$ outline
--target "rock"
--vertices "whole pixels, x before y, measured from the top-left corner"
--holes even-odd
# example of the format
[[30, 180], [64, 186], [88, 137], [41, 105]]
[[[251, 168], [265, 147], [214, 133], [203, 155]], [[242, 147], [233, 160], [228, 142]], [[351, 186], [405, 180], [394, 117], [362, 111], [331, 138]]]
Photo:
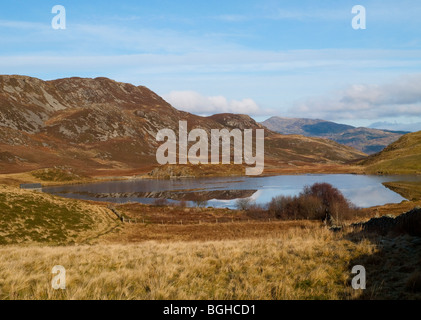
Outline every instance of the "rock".
[[397, 217], [395, 227], [393, 231], [394, 231], [401, 234], [404, 233], [408, 234], [412, 236], [421, 236], [421, 208], [414, 208], [414, 209]]
[[384, 217], [370, 219], [368, 222], [362, 224], [363, 231], [374, 232], [378, 233], [382, 235], [386, 235], [395, 225], [396, 221], [395, 218], [393, 218], [389, 216], [382, 216]]
[[415, 208], [408, 212], [396, 217], [392, 215], [388, 215], [377, 218], [373, 218], [368, 221], [364, 223], [359, 223], [351, 225], [354, 227], [361, 227], [365, 231], [378, 233], [382, 235], [385, 235], [391, 232], [396, 235], [407, 234], [413, 236], [421, 236], [421, 208]]

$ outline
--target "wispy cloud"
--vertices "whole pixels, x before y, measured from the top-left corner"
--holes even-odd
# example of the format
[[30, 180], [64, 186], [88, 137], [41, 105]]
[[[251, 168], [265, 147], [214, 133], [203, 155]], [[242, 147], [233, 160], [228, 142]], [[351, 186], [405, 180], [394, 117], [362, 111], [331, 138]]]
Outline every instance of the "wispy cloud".
[[421, 129], [421, 122], [409, 122], [403, 123], [395, 121], [393, 122], [383, 121], [379, 121], [381, 122], [376, 122], [369, 125], [370, 128], [381, 129], [391, 130], [400, 131], [409, 131], [413, 132], [420, 131]]
[[296, 103], [294, 107], [290, 109], [290, 114], [305, 114], [312, 117], [332, 120], [345, 119], [375, 119], [391, 117], [421, 117], [421, 74], [397, 78], [394, 82], [380, 85], [365, 84], [353, 85], [339, 91], [323, 96], [310, 98], [303, 102]]
[[23, 21], [11, 20], [0, 20], [0, 27], [4, 28], [15, 29], [36, 30], [38, 31], [43, 30], [49, 29], [51, 28], [49, 24], [45, 24], [34, 22]]
[[296, 72], [301, 71], [306, 72], [323, 70], [324, 74], [331, 72], [337, 73], [349, 70], [367, 70], [390, 69], [399, 67], [417, 69], [421, 68], [421, 50], [402, 51], [396, 50], [375, 50], [371, 51], [365, 50], [298, 50], [273, 52], [275, 51], [253, 51], [245, 48], [237, 50], [225, 50], [214, 48], [214, 51], [181, 53], [161, 52], [137, 54], [116, 54], [112, 55], [96, 54], [86, 55], [82, 54], [62, 55], [35, 54], [25, 55], [6, 55], [0, 56], [0, 67], [4, 69], [16, 67], [29, 67], [33, 66], [42, 67], [60, 68], [64, 69], [69, 68], [75, 69], [89, 66], [93, 69], [99, 69], [104, 67], [129, 68], [133, 70], [141, 68], [143, 73], [179, 73], [188, 72], [193, 74], [208, 73], [276, 72]]
[[209, 115], [217, 113], [227, 113], [246, 114], [255, 116], [258, 115], [268, 115], [273, 114], [274, 110], [263, 110], [253, 99], [247, 98], [240, 100], [230, 100], [223, 96], [206, 96], [194, 91], [173, 91], [168, 94], [164, 95], [164, 99], [177, 108], [181, 110], [201, 115]]
[[[54, 31], [49, 23], [42, 23], [6, 20], [0, 20], [0, 33], [4, 33], [0, 40], [0, 45], [6, 47], [11, 44], [22, 53], [29, 51], [33, 55], [39, 52], [44, 52], [54, 47], [54, 52], [67, 51], [67, 55], [82, 52], [92, 55], [107, 52], [118, 55], [124, 52], [128, 54], [139, 53], [172, 53], [177, 54], [212, 51], [217, 50], [227, 50], [236, 48], [235, 44], [230, 43], [227, 38], [232, 39], [233, 33], [228, 36], [223, 33], [213, 33], [209, 36], [187, 32], [166, 27], [135, 27], [121, 23], [114, 23], [110, 22], [105, 24], [73, 23], [69, 19], [66, 30]], [[131, 16], [126, 19], [136, 19], [139, 17]]]
[[217, 20], [223, 21], [226, 22], [242, 22], [247, 21], [252, 19], [252, 17], [248, 15], [240, 14], [222, 14], [224, 15], [219, 15], [215, 17], [213, 17]]
[[303, 21], [324, 20], [322, 21], [331, 20], [343, 20], [350, 17], [351, 9], [347, 10], [342, 9], [324, 9], [326, 10], [315, 9], [289, 10], [278, 8], [270, 14], [266, 16], [267, 19], [278, 20], [296, 20]]

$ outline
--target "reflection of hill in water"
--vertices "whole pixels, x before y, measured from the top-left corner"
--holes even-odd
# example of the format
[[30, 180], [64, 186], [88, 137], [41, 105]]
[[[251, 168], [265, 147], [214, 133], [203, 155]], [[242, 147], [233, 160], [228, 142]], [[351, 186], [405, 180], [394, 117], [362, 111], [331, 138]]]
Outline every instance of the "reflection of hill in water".
[[[228, 200], [251, 197], [258, 190], [221, 190], [203, 191], [193, 192], [180, 190], [182, 191], [164, 191], [117, 193], [95, 193], [80, 191], [82, 192], [75, 192], [72, 194], [84, 196], [91, 198], [99, 199], [122, 198], [145, 198], [168, 199], [181, 201], [182, 200], [188, 201], [217, 199], [218, 200]], [[73, 192], [59, 192], [62, 194], [70, 194]]]

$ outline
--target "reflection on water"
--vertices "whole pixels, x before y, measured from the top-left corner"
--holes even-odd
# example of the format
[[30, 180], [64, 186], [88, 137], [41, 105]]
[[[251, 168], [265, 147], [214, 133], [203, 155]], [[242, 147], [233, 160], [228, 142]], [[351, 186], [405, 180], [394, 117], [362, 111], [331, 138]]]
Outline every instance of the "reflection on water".
[[227, 200], [251, 197], [258, 190], [216, 190], [206, 191], [184, 190], [155, 191], [147, 192], [121, 192], [105, 193], [82, 191], [71, 191], [64, 190], [53, 193], [59, 194], [63, 196], [68, 195], [75, 195], [89, 199], [94, 199], [98, 200], [103, 199], [131, 199], [135, 198], [152, 199], [162, 199], [182, 201], [189, 201], [204, 200], [208, 201], [212, 199]]
[[190, 201], [197, 199], [208, 200], [208, 206], [234, 208], [236, 199], [250, 197], [258, 204], [268, 203], [274, 196], [283, 195], [298, 195], [306, 185], [310, 185], [317, 182], [324, 182], [329, 183], [341, 190], [344, 195], [352, 202], [359, 207], [368, 207], [390, 203], [398, 203], [405, 199], [398, 194], [384, 187], [381, 183], [392, 181], [421, 181], [421, 176], [383, 176], [343, 175], [304, 175], [261, 177], [240, 177], [206, 178], [171, 180], [137, 180], [104, 182], [92, 184], [54, 187], [43, 188], [44, 192], [60, 195], [64, 197], [91, 200], [108, 201], [121, 203], [130, 202], [153, 203], [156, 198], [165, 198], [171, 201], [181, 200]]

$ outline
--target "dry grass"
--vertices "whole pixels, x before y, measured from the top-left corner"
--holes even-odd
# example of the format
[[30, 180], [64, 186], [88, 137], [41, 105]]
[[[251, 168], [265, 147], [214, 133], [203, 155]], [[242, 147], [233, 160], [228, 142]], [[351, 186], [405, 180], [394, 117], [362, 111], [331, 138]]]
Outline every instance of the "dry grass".
[[[348, 299], [358, 297], [359, 292], [351, 289], [350, 282], [350, 262], [360, 256], [372, 254], [375, 249], [366, 241], [356, 243], [339, 238], [324, 228], [314, 229], [291, 228], [278, 237], [272, 236], [256, 239], [201, 242], [173, 242], [169, 243], [147, 242], [125, 245], [105, 245], [62, 247], [0, 247], [1, 262], [0, 268], [0, 299], [6, 299]], [[56, 291], [51, 288], [51, 270], [54, 265], [63, 265], [66, 269], [67, 279], [66, 290]]]
[[352, 264], [357, 265], [363, 265], [367, 271], [367, 290], [364, 291], [360, 299], [402, 300], [421, 300], [421, 239], [416, 237], [411, 237], [407, 235], [403, 235], [398, 237], [376, 237], [372, 240], [376, 246], [377, 250], [372, 254], [358, 257]]
[[[135, 217], [157, 216], [169, 219], [163, 226], [155, 222], [132, 224], [120, 224], [102, 204], [62, 198], [0, 185], [0, 237], [6, 245], [0, 246], [0, 299], [257, 299], [325, 299], [420, 298], [419, 279], [421, 248], [416, 239], [408, 236], [384, 241], [376, 234], [366, 239], [347, 231], [334, 233], [315, 221], [269, 221], [244, 220], [240, 222], [210, 223], [214, 218], [229, 215], [229, 220], [241, 216], [242, 212], [221, 210], [122, 205], [122, 211]], [[363, 264], [368, 273], [366, 292], [354, 291], [350, 284], [352, 266]], [[63, 265], [67, 272], [67, 290], [56, 291], [51, 288], [51, 270], [54, 265]], [[414, 202], [405, 202], [398, 204], [366, 209], [366, 217], [392, 212], [396, 214], [413, 208]], [[189, 224], [175, 224], [169, 220], [171, 215], [178, 212], [177, 218], [190, 218]], [[206, 223], [195, 223], [194, 218], [203, 219]]]
[[246, 221], [250, 219], [244, 212], [229, 209], [188, 207], [184, 207], [176, 205], [172, 206], [160, 204], [161, 198], [155, 201], [155, 205], [146, 205], [138, 203], [131, 203], [119, 205], [115, 205], [118, 211], [123, 213], [127, 218], [136, 219], [140, 222], [150, 224], [196, 224], [210, 222], [215, 223], [216, 221], [221, 222]]
[[365, 168], [365, 173], [380, 174], [421, 174], [421, 164], [420, 160], [421, 152], [421, 131], [403, 135], [399, 140], [390, 145], [381, 152], [365, 159], [360, 162]]
[[383, 183], [383, 185], [395, 192], [399, 194], [403, 197], [410, 200], [414, 201], [421, 200], [421, 182], [417, 181], [415, 182], [391, 182]]
[[0, 245], [11, 244], [21, 244], [40, 243], [52, 245], [61, 245], [75, 243], [89, 243], [104, 234], [109, 232], [118, 226], [115, 216], [103, 205], [102, 206], [80, 201], [61, 198], [47, 194], [28, 190], [23, 190], [8, 186], [0, 185]]
[[[0, 174], [0, 184], [12, 186], [17, 187], [21, 184], [28, 183], [40, 183], [44, 186], [54, 185], [73, 184], [95, 182], [95, 179], [84, 176], [70, 176], [60, 181], [59, 174], [53, 175], [43, 174], [49, 170], [55, 170], [53, 169], [44, 169], [28, 172], [18, 173]], [[63, 174], [61, 178], [65, 177]], [[71, 178], [71, 180], [66, 180], [69, 179]]]
[[277, 221], [267, 222], [247, 221], [245, 222], [223, 223], [211, 223], [182, 225], [168, 224], [164, 225], [152, 224], [133, 224], [125, 225], [122, 229], [103, 238], [103, 241], [123, 243], [130, 243], [153, 240], [160, 241], [216, 241], [246, 239], [253, 239], [265, 237], [269, 235], [276, 237], [280, 237], [291, 228], [304, 229], [316, 229], [320, 227], [320, 223], [309, 221]]
[[348, 222], [356, 222], [368, 220], [373, 217], [380, 217], [386, 215], [391, 215], [396, 216], [414, 209], [414, 207], [421, 206], [421, 201], [402, 201], [401, 203], [391, 204], [387, 204], [382, 206], [378, 206], [367, 208], [361, 209], [361, 213], [360, 218]]

